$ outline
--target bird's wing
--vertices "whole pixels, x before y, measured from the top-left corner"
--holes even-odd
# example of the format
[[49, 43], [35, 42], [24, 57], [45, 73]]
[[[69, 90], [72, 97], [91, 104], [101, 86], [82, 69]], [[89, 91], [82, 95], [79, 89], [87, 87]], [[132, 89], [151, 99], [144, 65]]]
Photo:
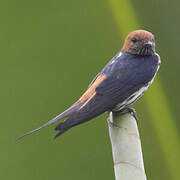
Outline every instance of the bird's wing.
[[15, 141], [17, 141], [21, 139], [26, 136], [38, 131], [41, 129], [53, 124], [59, 120], [66, 117], [73, 117], [73, 114], [77, 114], [76, 113], [79, 109], [80, 108], [86, 104], [86, 101], [92, 97], [94, 93], [96, 88], [106, 77], [106, 75], [104, 74], [102, 74], [98, 76], [93, 80], [92, 85], [91, 84], [85, 93], [84, 93], [80, 99], [69, 108], [51, 120], [41, 126], [40, 127], [28, 132], [21, 136], [15, 139]]
[[108, 66], [109, 68], [112, 64], [112, 61], [119, 59], [118, 58], [119, 53], [117, 53], [106, 65], [93, 79], [89, 85], [88, 88], [92, 86], [91, 85], [95, 82], [99, 75], [100, 77], [101, 73], [102, 75], [104, 71], [108, 69]]
[[124, 64], [120, 65], [115, 62], [114, 64], [108, 64], [104, 70], [98, 75], [91, 85], [87, 90], [81, 97], [79, 100], [82, 104], [77, 113], [70, 117], [65, 121], [60, 124], [54, 129], [60, 131], [56, 136], [57, 137], [72, 127], [87, 121], [101, 114], [106, 111], [114, 108], [117, 104], [122, 102], [139, 89], [145, 84], [148, 79], [146, 75], [142, 76], [138, 74], [138, 66], [129, 66], [128, 64]]
[[15, 141], [17, 141], [23, 138], [24, 137], [29, 135], [40, 130], [40, 129], [44, 128], [53, 124], [59, 120], [66, 117], [73, 117], [79, 109], [80, 108], [86, 104], [86, 101], [92, 97], [94, 93], [96, 88], [106, 77], [106, 75], [104, 74], [99, 74], [101, 75], [97, 75], [94, 79], [91, 84], [87, 90], [77, 102], [75, 103], [69, 108], [51, 120], [39, 127], [28, 132], [17, 138], [15, 138]]
[[40, 130], [40, 129], [44, 128], [53, 124], [59, 120], [63, 118], [71, 116], [75, 111], [76, 113], [77, 108], [78, 110], [81, 105], [82, 104], [78, 101], [75, 103], [69, 108], [57, 116], [51, 120], [47, 122], [41, 126], [26, 133], [21, 136], [14, 139], [16, 141], [20, 140], [20, 139], [24, 138], [24, 137], [29, 135]]

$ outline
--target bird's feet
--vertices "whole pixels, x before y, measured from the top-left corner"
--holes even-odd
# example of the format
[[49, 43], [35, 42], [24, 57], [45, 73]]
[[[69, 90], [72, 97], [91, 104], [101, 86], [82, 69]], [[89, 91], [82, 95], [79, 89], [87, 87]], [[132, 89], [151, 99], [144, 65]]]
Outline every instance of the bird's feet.
[[[138, 120], [136, 112], [134, 108], [126, 107], [124, 108], [123, 109], [119, 111], [115, 111], [115, 113], [117, 113], [121, 115], [123, 115], [127, 113], [130, 113], [135, 119], [138, 124]], [[113, 110], [113, 112], [114, 112], [114, 111]]]

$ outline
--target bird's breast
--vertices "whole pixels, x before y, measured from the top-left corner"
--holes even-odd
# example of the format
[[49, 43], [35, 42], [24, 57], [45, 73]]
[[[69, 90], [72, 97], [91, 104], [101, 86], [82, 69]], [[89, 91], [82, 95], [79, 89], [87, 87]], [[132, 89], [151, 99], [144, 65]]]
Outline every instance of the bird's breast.
[[132, 104], [144, 94], [144, 93], [148, 88], [152, 82], [149, 82], [148, 84], [142, 87], [135, 92], [122, 102], [115, 106], [116, 107], [112, 110], [114, 111], [118, 111], [122, 109], [127, 106], [128, 106]]

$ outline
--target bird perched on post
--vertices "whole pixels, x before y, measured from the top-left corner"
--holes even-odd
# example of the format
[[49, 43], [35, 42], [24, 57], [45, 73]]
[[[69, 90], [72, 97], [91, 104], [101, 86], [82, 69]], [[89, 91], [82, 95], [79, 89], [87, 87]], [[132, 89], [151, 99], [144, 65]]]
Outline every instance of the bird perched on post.
[[151, 84], [159, 68], [160, 64], [160, 59], [159, 55], [155, 51], [155, 42], [153, 34], [147, 31], [143, 30], [137, 30], [130, 33], [126, 38], [123, 47], [110, 61], [97, 75], [90, 84], [88, 88], [78, 101], [76, 102], [69, 108], [53, 119], [49, 121], [40, 127], [31, 131], [16, 139], [17, 141], [27, 135], [28, 135], [54, 123], [63, 118], [66, 118], [66, 120], [57, 125], [54, 130], [59, 131], [55, 137], [56, 138], [71, 128], [85, 122], [90, 120], [95, 117], [107, 111], [117, 111], [123, 114], [129, 111], [137, 119], [134, 109], [128, 107], [135, 102], [147, 89]]

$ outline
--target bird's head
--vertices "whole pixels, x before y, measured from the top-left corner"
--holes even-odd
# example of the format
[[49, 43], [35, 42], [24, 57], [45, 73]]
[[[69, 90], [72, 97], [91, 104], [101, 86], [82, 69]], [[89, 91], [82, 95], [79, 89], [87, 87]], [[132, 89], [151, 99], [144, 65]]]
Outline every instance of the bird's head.
[[151, 33], [147, 31], [143, 30], [137, 30], [132, 32], [126, 37], [122, 50], [123, 50], [132, 54], [142, 56], [149, 56], [154, 54], [155, 52], [155, 46], [154, 35]]

